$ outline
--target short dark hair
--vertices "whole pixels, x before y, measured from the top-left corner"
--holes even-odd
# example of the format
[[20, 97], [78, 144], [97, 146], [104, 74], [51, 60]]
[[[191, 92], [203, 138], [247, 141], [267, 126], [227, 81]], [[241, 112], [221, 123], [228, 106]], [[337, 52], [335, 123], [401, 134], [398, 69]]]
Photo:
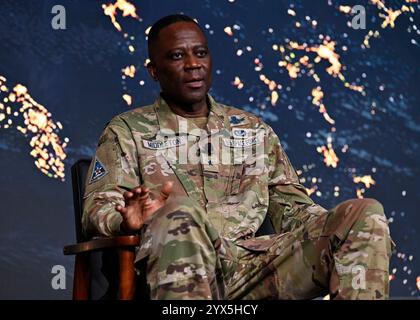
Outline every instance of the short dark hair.
[[199, 27], [202, 31], [202, 29], [196, 21], [190, 17], [186, 15], [182, 14], [174, 14], [163, 17], [154, 23], [149, 31], [148, 38], [148, 50], [149, 58], [151, 58], [151, 50], [152, 46], [156, 41], [158, 37], [161, 30], [170, 25], [177, 22], [188, 22], [193, 23]]

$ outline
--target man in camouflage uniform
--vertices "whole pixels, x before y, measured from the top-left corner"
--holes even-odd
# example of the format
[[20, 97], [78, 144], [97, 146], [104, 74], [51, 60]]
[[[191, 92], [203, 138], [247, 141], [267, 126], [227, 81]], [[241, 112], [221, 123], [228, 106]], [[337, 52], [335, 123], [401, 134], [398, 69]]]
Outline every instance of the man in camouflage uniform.
[[[142, 239], [135, 261], [147, 259], [147, 279], [152, 299], [293, 299], [312, 298], [329, 293], [332, 299], [383, 299], [389, 296], [388, 273], [391, 243], [387, 222], [382, 205], [374, 199], [357, 199], [345, 201], [329, 211], [314, 203], [301, 184], [273, 129], [252, 114], [216, 102], [208, 93], [211, 83], [211, 59], [204, 33], [195, 21], [182, 15], [164, 17], [151, 28], [149, 35], [149, 74], [161, 85], [162, 93], [154, 104], [127, 112], [115, 117], [103, 132], [90, 168], [86, 187], [83, 225], [87, 236], [101, 236], [140, 233]], [[254, 236], [268, 213], [276, 233], [258, 237]]]

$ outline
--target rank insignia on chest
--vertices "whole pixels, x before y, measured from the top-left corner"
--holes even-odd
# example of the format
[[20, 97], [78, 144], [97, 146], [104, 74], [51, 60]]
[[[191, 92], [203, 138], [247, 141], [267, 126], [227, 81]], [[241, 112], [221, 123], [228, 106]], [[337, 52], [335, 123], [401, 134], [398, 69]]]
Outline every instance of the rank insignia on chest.
[[231, 124], [232, 125], [241, 125], [246, 123], [246, 121], [245, 116], [233, 115], [234, 116], [229, 116], [229, 121]]
[[108, 172], [105, 167], [99, 160], [99, 159], [95, 157], [95, 160], [89, 184], [97, 181], [106, 175]]

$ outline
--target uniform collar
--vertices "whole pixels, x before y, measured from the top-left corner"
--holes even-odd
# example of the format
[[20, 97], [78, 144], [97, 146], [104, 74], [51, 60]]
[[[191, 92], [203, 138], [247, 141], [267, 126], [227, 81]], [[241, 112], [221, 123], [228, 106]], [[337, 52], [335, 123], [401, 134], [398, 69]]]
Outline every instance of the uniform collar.
[[[182, 127], [186, 124], [186, 118], [185, 118], [174, 113], [166, 102], [161, 95], [157, 99], [154, 104], [154, 108], [157, 115], [159, 126], [161, 132], [169, 133], [174, 132], [176, 135], [180, 132], [186, 132], [186, 128]], [[210, 108], [208, 123], [208, 129], [220, 129], [224, 127], [227, 117], [225, 108], [217, 103], [208, 93], [207, 98]]]

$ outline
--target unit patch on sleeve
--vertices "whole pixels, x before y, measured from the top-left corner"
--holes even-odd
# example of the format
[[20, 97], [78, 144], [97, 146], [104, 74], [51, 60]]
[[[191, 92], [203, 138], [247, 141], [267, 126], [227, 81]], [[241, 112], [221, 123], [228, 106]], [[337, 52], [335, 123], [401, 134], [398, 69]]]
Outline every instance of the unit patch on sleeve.
[[91, 177], [89, 183], [91, 183], [95, 182], [99, 180], [107, 174], [108, 172], [104, 165], [101, 163], [97, 157], [95, 157], [95, 161]]

